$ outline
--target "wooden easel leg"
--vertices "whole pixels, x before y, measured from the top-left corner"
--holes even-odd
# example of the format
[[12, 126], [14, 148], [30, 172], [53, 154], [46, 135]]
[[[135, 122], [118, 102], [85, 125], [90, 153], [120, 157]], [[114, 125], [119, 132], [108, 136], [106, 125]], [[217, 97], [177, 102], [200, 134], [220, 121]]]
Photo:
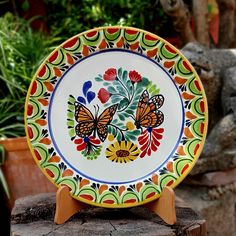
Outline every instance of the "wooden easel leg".
[[76, 213], [80, 211], [81, 209], [89, 207], [87, 206], [89, 205], [79, 202], [71, 197], [69, 188], [66, 186], [62, 186], [57, 190], [56, 197], [56, 210], [54, 218], [54, 223], [58, 224], [62, 224], [65, 222], [72, 216]]
[[150, 210], [154, 212], [158, 215], [168, 224], [172, 225], [176, 223], [176, 219], [175, 200], [175, 194], [173, 189], [169, 187], [164, 187], [163, 190], [162, 194], [158, 200], [157, 198], [157, 200], [144, 205], [146, 207]]

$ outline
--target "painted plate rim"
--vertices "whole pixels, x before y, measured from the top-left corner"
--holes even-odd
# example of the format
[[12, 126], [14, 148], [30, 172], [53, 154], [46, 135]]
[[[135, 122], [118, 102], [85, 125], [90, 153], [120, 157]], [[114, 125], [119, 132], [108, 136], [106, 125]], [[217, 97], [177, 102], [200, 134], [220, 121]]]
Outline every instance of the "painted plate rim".
[[[198, 159], [200, 155], [204, 145], [206, 137], [207, 132], [208, 120], [208, 113], [207, 100], [203, 86], [200, 79], [195, 70], [189, 61], [185, 58], [181, 52], [168, 42], [160, 37], [154, 34], [144, 30], [132, 27], [120, 26], [106, 26], [92, 29], [85, 31], [68, 39], [52, 51], [46, 58], [40, 66], [36, 72], [33, 78], [29, 87], [26, 99], [25, 106], [25, 114], [24, 118], [25, 122], [25, 127], [27, 142], [33, 157], [35, 161], [41, 170], [48, 179], [57, 187], [63, 183], [63, 176], [60, 184], [59, 184], [54, 181], [49, 172], [45, 170], [45, 167], [40, 166], [40, 163], [37, 151], [33, 145], [31, 140], [32, 138], [32, 128], [30, 131], [30, 122], [28, 122], [29, 106], [32, 90], [34, 90], [33, 85], [42, 70], [48, 61], [59, 49], [68, 44], [72, 41], [76, 39], [81, 40], [81, 37], [88, 35], [95, 32], [103, 32], [103, 33], [109, 29], [113, 30], [114, 32], [121, 31], [122, 36], [125, 31], [132, 31], [142, 35], [143, 36], [147, 35], [156, 40], [160, 41], [164, 45], [162, 46], [167, 46], [170, 50], [178, 56], [179, 60], [183, 60], [187, 65], [187, 67], [191, 72], [194, 76], [194, 81], [198, 81], [199, 89], [204, 106], [203, 116], [204, 120], [204, 126], [202, 134], [196, 153], [189, 164], [188, 164], [183, 173], [179, 174], [178, 178], [169, 185], [172, 188], [176, 187], [188, 174], [194, 166]], [[126, 186], [120, 196], [117, 189], [118, 202], [114, 203], [109, 202], [109, 200], [104, 202], [98, 202], [98, 199], [94, 200], [73, 194], [71, 188], [71, 196], [76, 199], [82, 202], [92, 205], [101, 207], [112, 208], [123, 208], [136, 206], [144, 204], [152, 201], [160, 197], [162, 190], [164, 186], [159, 186], [160, 184], [157, 175], [157, 183], [154, 183], [153, 178], [150, 184], [151, 187], [160, 187], [160, 193], [151, 192], [147, 198], [137, 197], [137, 201], [129, 201], [129, 199], [125, 202], [121, 200], [121, 196], [124, 196], [124, 194], [129, 193]], [[154, 60], [152, 56], [148, 56], [147, 54], [142, 54], [136, 51], [139, 54], [150, 59]], [[102, 195], [104, 192], [108, 194], [112, 192], [108, 188], [102, 191]], [[98, 49], [99, 44], [97, 42], [96, 46], [97, 52], [107, 49]], [[100, 198], [101, 199], [100, 189], [95, 189]], [[112, 40], [112, 38], [109, 42], [117, 43], [116, 39]], [[148, 47], [154, 49], [158, 49], [157, 44], [153, 47]], [[102, 35], [100, 40], [108, 40]], [[128, 47], [127, 51], [132, 51], [132, 49]], [[140, 36], [138, 40], [138, 43], [140, 43]], [[88, 186], [85, 183], [85, 187], [92, 187]], [[76, 189], [81, 188], [77, 185]], [[159, 52], [157, 50], [156, 54], [157, 56]], [[115, 50], [119, 47], [114, 47]], [[48, 92], [53, 93], [53, 90]], [[175, 60], [174, 66], [177, 62]], [[49, 153], [47, 157], [49, 160]], [[139, 192], [140, 190], [143, 186], [139, 188]], [[39, 144], [41, 142], [35, 142]], [[81, 57], [86, 58], [87, 56]], [[59, 78], [62, 76], [57, 76]], [[138, 192], [136, 189], [138, 197]], [[67, 69], [70, 70], [70, 67]], [[83, 187], [80, 189], [83, 190]], [[65, 72], [61, 73], [61, 75]], [[186, 111], [184, 108], [184, 112]], [[68, 185], [68, 187], [72, 187]], [[77, 61], [73, 62], [76, 63]]]

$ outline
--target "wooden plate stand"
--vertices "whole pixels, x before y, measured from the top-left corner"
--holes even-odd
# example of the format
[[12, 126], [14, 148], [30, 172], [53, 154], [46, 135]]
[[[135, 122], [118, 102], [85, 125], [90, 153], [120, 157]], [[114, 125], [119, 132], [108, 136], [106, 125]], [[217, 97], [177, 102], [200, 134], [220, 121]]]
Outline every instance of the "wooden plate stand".
[[[56, 210], [55, 214], [54, 221], [57, 224], [61, 224], [65, 223], [68, 219], [76, 213], [80, 211], [81, 209], [90, 207], [90, 205], [80, 202], [75, 199], [71, 197], [69, 188], [66, 186], [62, 186], [57, 190], [56, 197]], [[176, 223], [175, 199], [175, 194], [172, 188], [168, 187], [164, 187], [162, 194], [157, 200], [151, 202], [144, 205], [142, 205], [148, 208], [148, 209], [156, 214], [161, 218], [168, 224], [172, 225]]]

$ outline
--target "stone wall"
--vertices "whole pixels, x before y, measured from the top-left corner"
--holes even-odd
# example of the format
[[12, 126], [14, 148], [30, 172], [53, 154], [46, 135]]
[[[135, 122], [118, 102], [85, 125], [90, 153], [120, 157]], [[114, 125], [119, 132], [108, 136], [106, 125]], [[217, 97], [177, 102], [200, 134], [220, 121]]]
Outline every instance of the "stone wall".
[[209, 112], [209, 119], [208, 134], [203, 151], [197, 163], [186, 180], [176, 190], [177, 194], [186, 201], [190, 203], [194, 210], [201, 214], [207, 220], [208, 232], [208, 236], [231, 236], [235, 235], [236, 229], [236, 50], [224, 49], [208, 49], [196, 43], [190, 43], [185, 46], [182, 51], [185, 56], [190, 60], [198, 73], [203, 83], [208, 100]]

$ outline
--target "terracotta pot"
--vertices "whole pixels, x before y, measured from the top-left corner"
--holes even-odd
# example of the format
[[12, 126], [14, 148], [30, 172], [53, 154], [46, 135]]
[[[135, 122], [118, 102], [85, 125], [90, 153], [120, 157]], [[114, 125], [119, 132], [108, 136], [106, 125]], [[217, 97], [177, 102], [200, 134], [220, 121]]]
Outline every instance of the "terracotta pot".
[[34, 160], [31, 154], [25, 137], [20, 138], [13, 138], [4, 140], [0, 140], [0, 144], [3, 145], [6, 151], [7, 159], [3, 166], [3, 171], [5, 175], [10, 191], [11, 195], [11, 206], [13, 206], [15, 200], [22, 197], [29, 195], [40, 194], [38, 193], [55, 192], [57, 188], [46, 178], [37, 165]]

